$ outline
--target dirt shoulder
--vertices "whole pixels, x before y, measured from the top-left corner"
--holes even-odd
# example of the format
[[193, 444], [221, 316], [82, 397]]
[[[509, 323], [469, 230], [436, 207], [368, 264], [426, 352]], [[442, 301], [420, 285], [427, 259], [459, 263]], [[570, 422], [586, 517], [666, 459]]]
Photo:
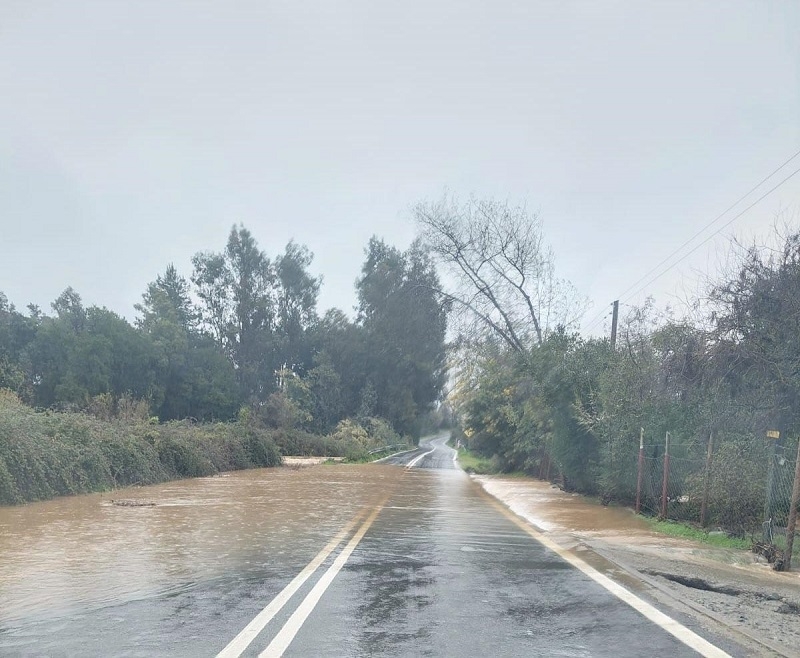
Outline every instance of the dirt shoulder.
[[587, 549], [612, 565], [605, 572], [629, 587], [631, 576], [648, 589], [649, 594], [695, 617], [704, 626], [724, 629], [730, 636], [749, 647], [755, 655], [800, 656], [800, 571], [777, 573], [759, 557], [747, 551], [719, 548], [691, 540], [675, 538], [655, 532], [648, 523], [628, 509], [610, 506], [606, 507], [589, 498], [564, 492], [548, 483], [532, 479], [483, 476], [472, 476], [490, 494], [505, 504], [514, 512], [545, 532], [561, 546], [585, 553]]

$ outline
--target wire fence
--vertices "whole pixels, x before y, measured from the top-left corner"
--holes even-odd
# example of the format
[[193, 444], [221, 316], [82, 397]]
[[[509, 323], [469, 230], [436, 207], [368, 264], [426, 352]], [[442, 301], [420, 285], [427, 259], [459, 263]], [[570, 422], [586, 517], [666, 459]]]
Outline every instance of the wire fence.
[[[731, 536], [750, 539], [757, 545], [768, 546], [789, 563], [787, 548], [793, 539], [793, 532], [786, 533], [791, 523], [792, 499], [796, 475], [797, 444], [782, 445], [776, 440], [754, 441], [748, 445], [722, 444], [715, 448], [711, 439], [705, 457], [682, 455], [681, 445], [670, 455], [668, 436], [663, 444], [641, 444], [638, 455], [636, 487], [636, 511], [661, 518], [696, 523], [704, 527], [718, 528]], [[794, 546], [794, 555], [800, 554], [800, 542]]]

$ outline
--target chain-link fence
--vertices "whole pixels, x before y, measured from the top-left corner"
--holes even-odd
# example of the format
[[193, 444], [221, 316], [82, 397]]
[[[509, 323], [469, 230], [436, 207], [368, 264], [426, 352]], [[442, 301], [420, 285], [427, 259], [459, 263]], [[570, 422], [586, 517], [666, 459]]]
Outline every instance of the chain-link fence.
[[[774, 547], [778, 552], [785, 552], [787, 545], [787, 527], [789, 523], [796, 468], [797, 442], [788, 442], [785, 446], [774, 439], [714, 444], [710, 439], [705, 457], [690, 456], [680, 444], [670, 449], [667, 437], [663, 443], [642, 444], [638, 456], [636, 502], [636, 511], [666, 519], [693, 522], [705, 527], [718, 528], [733, 536], [745, 538]], [[800, 541], [794, 545], [794, 555], [800, 555]]]

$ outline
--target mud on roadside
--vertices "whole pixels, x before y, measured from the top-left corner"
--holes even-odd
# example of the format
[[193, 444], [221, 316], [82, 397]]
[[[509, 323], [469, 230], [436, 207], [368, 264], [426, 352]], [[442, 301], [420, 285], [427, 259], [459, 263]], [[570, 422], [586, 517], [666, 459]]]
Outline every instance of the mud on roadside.
[[728, 629], [732, 636], [740, 633], [753, 640], [754, 655], [800, 656], [800, 571], [777, 573], [761, 558], [747, 551], [714, 547], [695, 541], [667, 536], [654, 531], [649, 524], [628, 509], [601, 505], [595, 500], [563, 491], [543, 481], [497, 476], [472, 476], [487, 492], [505, 504], [514, 512], [547, 533], [553, 539], [567, 548], [589, 549], [651, 587], [651, 594], [663, 600], [670, 599], [703, 623], [712, 620]]

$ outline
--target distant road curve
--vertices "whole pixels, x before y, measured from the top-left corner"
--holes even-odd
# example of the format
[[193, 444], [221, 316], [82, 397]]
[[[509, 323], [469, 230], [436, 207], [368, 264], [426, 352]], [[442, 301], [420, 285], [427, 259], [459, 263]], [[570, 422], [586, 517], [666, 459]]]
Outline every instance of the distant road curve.
[[421, 440], [418, 448], [411, 451], [391, 456], [378, 461], [379, 463], [405, 466], [409, 468], [434, 469], [456, 469], [460, 468], [455, 462], [456, 450], [445, 444], [449, 439], [449, 433], [444, 433], [431, 437], [426, 437]]

